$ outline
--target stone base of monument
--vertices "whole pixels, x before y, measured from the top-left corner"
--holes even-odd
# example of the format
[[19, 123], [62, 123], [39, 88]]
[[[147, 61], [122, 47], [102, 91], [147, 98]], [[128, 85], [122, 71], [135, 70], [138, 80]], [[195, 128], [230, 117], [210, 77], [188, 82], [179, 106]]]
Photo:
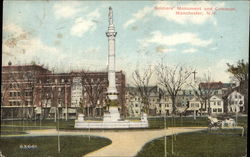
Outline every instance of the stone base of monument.
[[118, 107], [110, 107], [109, 112], [110, 113], [105, 113], [104, 116], [103, 121], [85, 121], [84, 119], [84, 115], [80, 113], [77, 120], [75, 120], [75, 128], [80, 128], [103, 129], [113, 129], [118, 128], [122, 129], [129, 128], [147, 128], [148, 126], [147, 114], [143, 114], [140, 121], [136, 122], [127, 120], [121, 120], [120, 118], [120, 114], [118, 110]]

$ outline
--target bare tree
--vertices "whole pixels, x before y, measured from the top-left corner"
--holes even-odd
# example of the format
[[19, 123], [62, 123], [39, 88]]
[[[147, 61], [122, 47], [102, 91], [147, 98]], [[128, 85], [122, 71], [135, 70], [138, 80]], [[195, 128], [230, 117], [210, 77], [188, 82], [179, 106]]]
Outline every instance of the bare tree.
[[135, 70], [132, 74], [133, 82], [140, 95], [142, 99], [142, 103], [144, 104], [144, 112], [149, 113], [149, 100], [150, 92], [151, 88], [149, 88], [150, 79], [151, 79], [153, 72], [151, 68], [152, 67], [147, 67], [149, 68], [144, 69], [142, 73], [139, 72], [139, 70]]
[[102, 104], [104, 101], [106, 93], [105, 93], [108, 84], [106, 79], [104, 78], [99, 77], [95, 77], [90, 73], [86, 71], [82, 71], [80, 72], [82, 79], [83, 88], [84, 92], [82, 93], [86, 93], [86, 97], [85, 97], [88, 104], [88, 110], [90, 107], [92, 111], [92, 115], [93, 117], [96, 115], [95, 111], [97, 106], [102, 106]]
[[187, 84], [188, 84], [189, 78], [190, 77], [192, 73], [191, 69], [185, 68], [181, 66], [173, 66], [173, 67], [165, 65], [162, 63], [158, 65], [157, 64], [156, 68], [158, 83], [167, 91], [170, 96], [172, 102], [173, 110], [174, 115], [176, 112], [176, 100], [178, 92]]
[[[207, 74], [203, 74], [203, 77], [196, 77], [194, 81], [190, 83], [190, 87], [191, 86], [193, 90], [195, 95], [201, 104], [201, 115], [204, 110], [206, 111], [208, 105], [208, 114], [210, 115], [211, 112], [210, 101], [211, 96], [214, 94], [214, 91], [217, 87], [218, 89], [218, 83], [213, 82], [213, 80], [210, 73], [208, 72]], [[205, 105], [205, 109], [204, 107]]]

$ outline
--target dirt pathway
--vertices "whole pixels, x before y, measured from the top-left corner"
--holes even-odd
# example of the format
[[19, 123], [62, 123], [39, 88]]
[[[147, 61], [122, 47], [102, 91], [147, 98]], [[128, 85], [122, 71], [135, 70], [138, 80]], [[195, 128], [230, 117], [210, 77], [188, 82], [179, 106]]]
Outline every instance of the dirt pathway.
[[[109, 138], [112, 142], [111, 144], [105, 147], [90, 153], [84, 156], [85, 157], [118, 157], [122, 156], [131, 157], [136, 155], [146, 143], [154, 139], [161, 137], [165, 135], [170, 135], [174, 133], [176, 134], [188, 132], [193, 132], [203, 130], [208, 128], [202, 127], [177, 127], [175, 128], [169, 128], [165, 130], [164, 129], [156, 130], [137, 130], [135, 131], [131, 130], [110, 131], [112, 130], [100, 131], [89, 131], [91, 132], [85, 131], [60, 131], [60, 135], [86, 135], [99, 136]], [[28, 132], [30, 136], [38, 136], [47, 135], [51, 136], [53, 135], [57, 135], [57, 131], [53, 129], [49, 129], [51, 130], [33, 130]]]

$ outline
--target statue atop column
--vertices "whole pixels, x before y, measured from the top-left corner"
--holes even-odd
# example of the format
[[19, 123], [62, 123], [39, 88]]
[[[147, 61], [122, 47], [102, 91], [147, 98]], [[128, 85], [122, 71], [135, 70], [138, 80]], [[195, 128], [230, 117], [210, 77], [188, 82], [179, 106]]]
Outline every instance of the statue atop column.
[[111, 6], [109, 8], [109, 15], [108, 13], [109, 19], [109, 25], [112, 25], [113, 23], [113, 12]]

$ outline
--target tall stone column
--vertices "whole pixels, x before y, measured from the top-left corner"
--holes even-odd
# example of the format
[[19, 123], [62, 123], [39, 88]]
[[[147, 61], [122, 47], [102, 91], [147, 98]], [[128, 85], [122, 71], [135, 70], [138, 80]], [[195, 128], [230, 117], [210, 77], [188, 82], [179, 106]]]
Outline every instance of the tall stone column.
[[107, 91], [108, 96], [110, 100], [117, 100], [117, 97], [118, 93], [116, 87], [115, 69], [115, 39], [117, 32], [115, 32], [115, 28], [113, 22], [113, 12], [111, 7], [109, 7], [109, 21], [108, 32], [107, 30], [106, 35], [108, 38], [108, 77], [109, 85]]

